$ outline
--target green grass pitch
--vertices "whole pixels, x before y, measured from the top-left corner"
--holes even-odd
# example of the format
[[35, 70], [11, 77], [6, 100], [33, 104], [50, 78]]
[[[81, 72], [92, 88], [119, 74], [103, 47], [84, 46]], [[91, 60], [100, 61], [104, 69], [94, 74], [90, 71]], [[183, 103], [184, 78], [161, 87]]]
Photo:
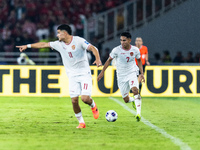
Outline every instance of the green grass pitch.
[[[143, 98], [142, 105], [142, 116], [152, 124], [161, 129], [168, 134], [176, 139], [180, 139], [183, 143], [187, 144], [189, 148], [182, 147], [175, 142], [144, 123], [145, 122], [136, 122], [133, 114], [122, 106], [114, 101], [107, 97], [103, 98], [93, 98], [98, 106], [100, 112], [100, 116], [98, 120], [93, 119], [92, 113], [89, 106], [80, 101], [79, 102], [81, 106], [84, 119], [86, 123], [86, 129], [76, 129], [78, 122], [74, 115], [70, 98], [38, 97], [0, 97], [0, 150], [91, 150], [172, 150], [176, 150], [185, 149], [200, 150], [200, 98]], [[112, 109], [118, 113], [118, 118], [116, 122], [107, 122], [105, 118], [106, 112]], [[116, 97], [114, 98], [122, 102], [132, 110], [131, 104], [125, 104], [120, 97]]]

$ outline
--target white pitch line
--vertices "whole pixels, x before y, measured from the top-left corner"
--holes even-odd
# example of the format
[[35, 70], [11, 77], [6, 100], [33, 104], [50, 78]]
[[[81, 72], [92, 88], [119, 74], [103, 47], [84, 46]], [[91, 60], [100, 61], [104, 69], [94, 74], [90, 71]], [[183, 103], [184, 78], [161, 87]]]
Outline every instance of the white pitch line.
[[[153, 124], [144, 118], [142, 116], [141, 121], [142, 122], [146, 125], [150, 127], [160, 133], [166, 138], [170, 139], [175, 145], [179, 146], [181, 150], [191, 150], [191, 149], [188, 145], [188, 144], [183, 142], [179, 139], [175, 137], [174, 137], [166, 132], [165, 130], [158, 127]], [[120, 105], [125, 109], [135, 115], [136, 115], [136, 112], [132, 109], [131, 109], [122, 102], [115, 98], [111, 97], [109, 97], [110, 99], [114, 101]]]

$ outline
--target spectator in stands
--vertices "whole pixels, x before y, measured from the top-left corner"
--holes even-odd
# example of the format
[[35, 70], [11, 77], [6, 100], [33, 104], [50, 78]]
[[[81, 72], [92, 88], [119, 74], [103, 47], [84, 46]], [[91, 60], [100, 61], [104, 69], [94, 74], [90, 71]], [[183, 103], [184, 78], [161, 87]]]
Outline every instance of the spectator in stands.
[[54, 27], [56, 23], [56, 18], [57, 20], [56, 15], [55, 17], [51, 11], [49, 11], [49, 16], [48, 14], [49, 18], [49, 25], [48, 23], [49, 30], [50, 32], [54, 31]]
[[[87, 24], [88, 28], [89, 38], [93, 41], [91, 42], [95, 41], [93, 40], [95, 37], [95, 20], [92, 18], [91, 17], [88, 21], [88, 26]], [[99, 24], [99, 28], [103, 27], [103, 23], [100, 21], [102, 21], [100, 17], [99, 21], [100, 20], [98, 24]]]
[[165, 49], [164, 54], [162, 58], [162, 62], [167, 63], [171, 63], [172, 62], [169, 51], [167, 49], [166, 51]]
[[106, 0], [106, 1], [105, 5], [107, 9], [113, 8], [115, 5], [115, 1], [113, 0]]
[[11, 39], [11, 36], [12, 32], [10, 27], [11, 25], [12, 24], [9, 23], [5, 24], [2, 30], [2, 35], [1, 35], [3, 40]]
[[197, 53], [195, 56], [195, 63], [200, 63], [200, 53]]
[[3, 42], [3, 47], [4, 51], [10, 53], [8, 52], [13, 52], [14, 48], [14, 44], [13, 39], [9, 38], [7, 40], [6, 38]]
[[98, 13], [105, 11], [106, 9], [105, 5], [102, 5], [102, 1], [100, 0], [98, 0], [96, 4], [97, 12], [97, 13], [100, 12]]
[[48, 37], [49, 35], [49, 29], [44, 26], [43, 24], [39, 23], [37, 24], [37, 28], [36, 35], [39, 40], [45, 39], [43, 37], [43, 36]]
[[6, 52], [13, 52], [14, 47], [14, 43], [12, 37], [11, 39], [12, 32], [10, 28], [10, 24], [9, 23], [5, 25], [2, 31], [2, 36], [1, 36], [3, 44], [3, 50]]
[[13, 9], [10, 13], [10, 15], [8, 17], [7, 21], [13, 25], [14, 26], [16, 22], [16, 14], [14, 10]]
[[[42, 26], [38, 26], [43, 29], [44, 28], [48, 29], [48, 31], [50, 27], [49, 26], [50, 20], [47, 14], [42, 14], [38, 16], [40, 17], [39, 18], [38, 23], [43, 25]], [[54, 15], [56, 14], [51, 14]]]
[[156, 64], [160, 64], [161, 62], [161, 58], [159, 53], [155, 53], [154, 55], [155, 61]]
[[122, 9], [120, 9], [117, 16], [117, 30], [123, 29], [124, 27], [124, 14], [123, 16], [124, 10]]
[[0, 1], [0, 20], [2, 20], [2, 22], [6, 22], [7, 20], [7, 19], [9, 12], [9, 8], [6, 1], [4, 0], [2, 1]]
[[186, 58], [185, 57], [185, 62], [190, 63], [194, 63], [194, 60], [192, 51], [189, 51]]
[[81, 23], [81, 19], [78, 19], [78, 21], [75, 25], [76, 31], [76, 35], [82, 37], [84, 36], [84, 26], [82, 22]]
[[36, 16], [39, 15], [39, 12], [35, 1], [30, 0], [26, 0], [26, 17], [30, 19], [31, 21], [35, 22], [36, 20]]
[[3, 32], [1, 31], [4, 26], [4, 22], [0, 19], [0, 33]]
[[28, 35], [32, 36], [33, 39], [35, 39], [36, 35], [35, 37], [36, 29], [36, 24], [32, 22], [31, 21], [31, 20], [27, 18], [25, 21], [25, 22], [22, 26], [22, 31], [27, 33]]
[[[11, 11], [14, 10], [15, 6], [15, 1], [17, 0], [9, 0], [7, 3], [9, 8]], [[0, 1], [1, 3], [1, 0]]]
[[[25, 43], [26, 43], [27, 38], [26, 40], [24, 36], [25, 35], [21, 32], [22, 30], [22, 28], [19, 22], [18, 21], [15, 25], [15, 27], [13, 31], [13, 35], [14, 41], [15, 46], [17, 45], [21, 45]], [[15, 47], [14, 50], [14, 52], [18, 52], [19, 50]]]
[[[46, 15], [48, 14], [49, 9], [53, 9], [51, 8], [52, 2], [51, 1], [47, 2], [49, 1], [44, 1], [43, 5], [40, 5], [41, 9], [39, 10], [39, 14]], [[56, 4], [55, 7], [57, 8]], [[59, 8], [58, 11], [60, 10]]]
[[3, 41], [0, 35], [0, 47], [3, 47]]
[[29, 58], [25, 53], [21, 53], [20, 55], [21, 56], [17, 58], [17, 63], [20, 65], [35, 65], [35, 62], [30, 59]]
[[71, 22], [69, 20], [69, 26], [71, 27], [72, 31], [72, 35], [76, 35], [76, 29], [75, 25]]
[[183, 63], [184, 61], [184, 57], [183, 59], [182, 52], [180, 51], [178, 51], [173, 61], [175, 63]]
[[19, 20], [19, 21], [24, 19], [26, 12], [25, 1], [15, 1], [15, 7], [16, 15], [16, 19]]

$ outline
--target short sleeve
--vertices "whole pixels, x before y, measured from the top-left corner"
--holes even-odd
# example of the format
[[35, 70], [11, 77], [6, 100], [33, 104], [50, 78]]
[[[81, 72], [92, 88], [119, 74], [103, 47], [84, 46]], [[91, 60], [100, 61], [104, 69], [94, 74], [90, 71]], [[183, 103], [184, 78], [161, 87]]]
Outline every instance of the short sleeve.
[[59, 51], [59, 47], [60, 43], [59, 45], [60, 42], [59, 41], [55, 41], [53, 42], [49, 42], [49, 45], [51, 48], [56, 50]]
[[140, 59], [141, 55], [140, 56], [140, 52], [138, 48], [136, 48], [135, 58], [138, 59]]
[[84, 50], [88, 49], [88, 48], [91, 44], [88, 42], [83, 38], [79, 37], [79, 40], [83, 49], [86, 49]]
[[117, 49], [115, 48], [111, 51], [110, 56], [113, 60], [116, 56], [117, 58]]

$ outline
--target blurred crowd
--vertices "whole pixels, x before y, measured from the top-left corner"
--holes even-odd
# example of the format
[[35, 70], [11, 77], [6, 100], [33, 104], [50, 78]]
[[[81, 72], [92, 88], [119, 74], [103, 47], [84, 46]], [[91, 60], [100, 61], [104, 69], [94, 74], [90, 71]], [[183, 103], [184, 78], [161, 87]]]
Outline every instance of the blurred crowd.
[[154, 60], [152, 64], [156, 64], [169, 63], [200, 63], [200, 53], [193, 54], [193, 52], [191, 51], [188, 52], [186, 56], [183, 56], [181, 51], [177, 51], [177, 52], [174, 58], [171, 57], [170, 54], [169, 50], [165, 50], [163, 53], [163, 54], [162, 58], [159, 53], [155, 53], [154, 56]]
[[[87, 18], [96, 13], [98, 13], [114, 7], [129, 0], [75, 0], [77, 1], [71, 0], [33, 0], [35, 1], [29, 0], [0, 0], [0, 43], [1, 51], [9, 52], [18, 51], [15, 47], [15, 45], [19, 45], [31, 43], [41, 41], [50, 41], [56, 39], [56, 29], [58, 25], [63, 23], [68, 24], [72, 27], [73, 35], [77, 35], [83, 37], [84, 28], [83, 24], [84, 18]], [[38, 50], [31, 49], [31, 51], [36, 51]], [[41, 51], [49, 51], [44, 49]]]
[[[72, 29], [73, 35], [84, 37], [84, 19], [93, 16], [97, 13], [102, 12], [126, 2], [130, 0], [63, 0], [0, 0], [0, 52], [18, 52], [20, 51], [14, 47], [17, 45], [23, 45], [40, 41], [41, 42], [45, 42], [52, 41], [56, 40], [57, 26], [64, 23], [70, 25]], [[155, 53], [153, 62], [158, 63], [168, 63], [175, 62], [179, 63], [186, 62], [190, 63], [193, 62], [195, 63], [200, 61], [200, 53], [194, 54], [189, 51], [187, 56], [183, 57], [181, 52], [177, 52], [177, 56], [172, 59], [170, 56], [169, 51], [165, 50], [162, 57], [161, 57], [159, 53]], [[99, 49], [102, 59], [103, 64], [107, 59], [110, 52], [109, 48], [102, 50], [101, 43], [98, 43], [98, 38], [94, 36], [94, 40], [91, 42]], [[142, 0], [137, 0], [137, 21], [142, 20], [143, 14], [143, 5]], [[146, 0], [147, 17], [152, 14], [152, 0]], [[46, 48], [41, 49], [29, 49], [26, 51], [33, 52], [50, 52], [50, 49]], [[156, 6], [156, 11], [160, 10], [162, 5], [160, 0], [155, 0]], [[165, 6], [171, 5], [171, 0], [165, 0]], [[93, 56], [90, 56], [91, 62], [94, 60]], [[120, 18], [118, 21], [120, 25]], [[123, 17], [121, 20], [123, 23]], [[119, 29], [121, 29], [120, 26], [119, 24]]]
[[[149, 58], [150, 63], [153, 65], [161, 65], [173, 63], [172, 64], [189, 63], [200, 63], [200, 53], [197, 53], [195, 54], [191, 51], [188, 52], [186, 56], [183, 56], [181, 51], [177, 51], [176, 55], [174, 56], [176, 57], [171, 57], [169, 50], [165, 50], [164, 49], [163, 54], [157, 53], [154, 54], [154, 58]], [[110, 51], [111, 53], [111, 49], [107, 48], [104, 51], [104, 52], [101, 58], [102, 59], [102, 63], [104, 64], [108, 58], [109, 56]], [[151, 52], [151, 50], [148, 51]]]

